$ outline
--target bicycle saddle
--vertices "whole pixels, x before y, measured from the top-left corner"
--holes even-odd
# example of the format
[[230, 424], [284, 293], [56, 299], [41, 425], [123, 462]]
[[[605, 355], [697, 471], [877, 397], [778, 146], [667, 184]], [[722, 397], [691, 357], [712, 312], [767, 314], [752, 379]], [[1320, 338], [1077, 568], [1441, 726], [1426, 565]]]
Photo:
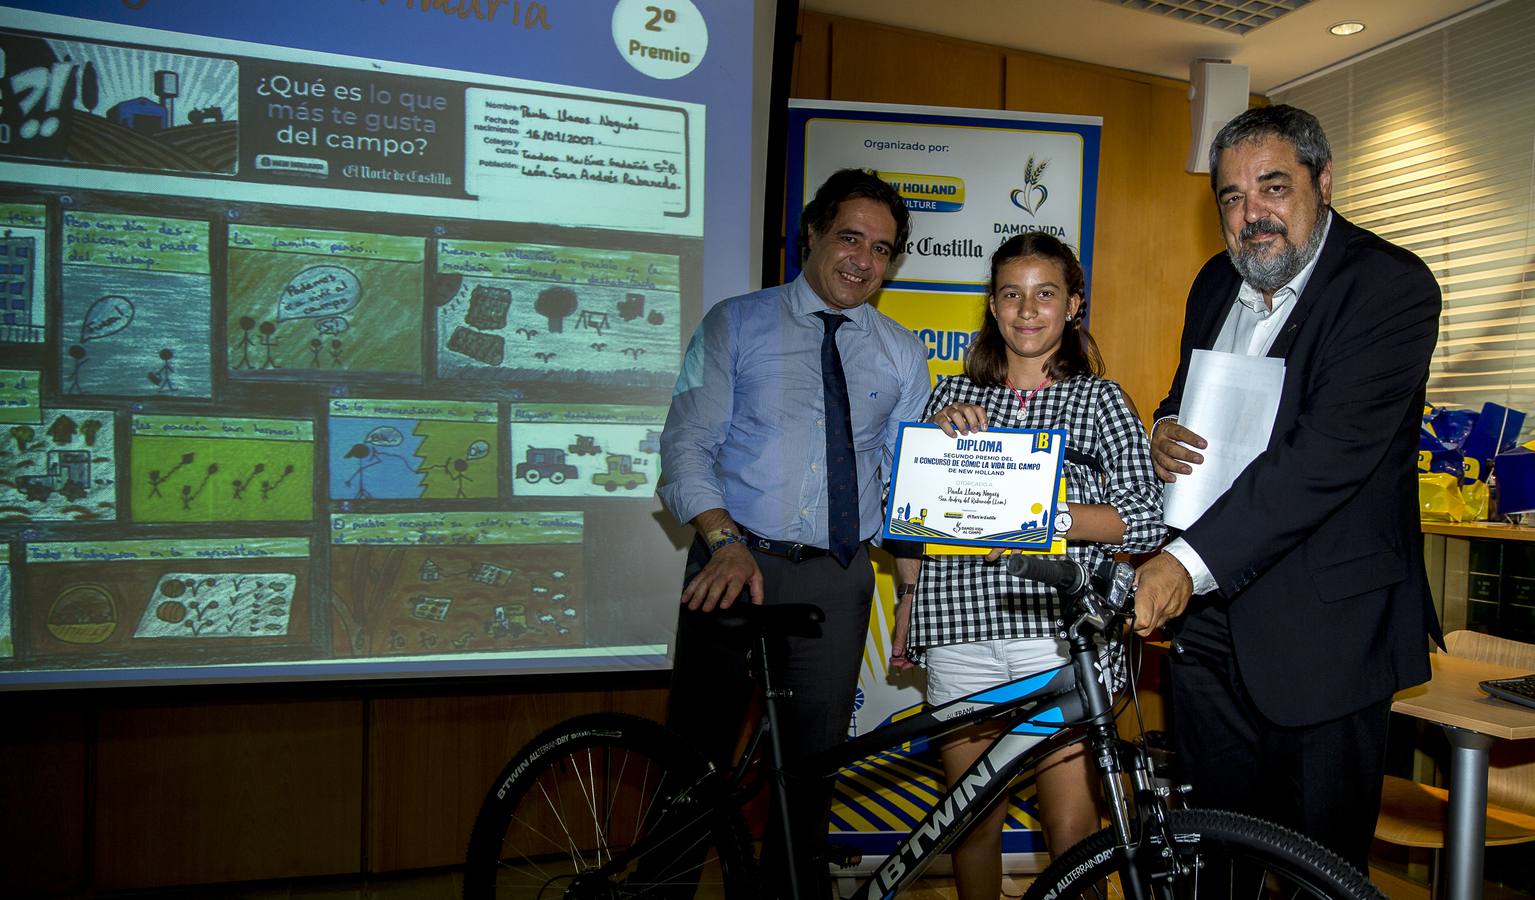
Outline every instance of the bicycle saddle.
[[765, 605], [754, 605], [745, 600], [739, 600], [727, 609], [695, 614], [711, 616], [717, 627], [728, 629], [747, 628], [756, 630], [768, 635], [779, 636], [818, 637], [821, 632], [820, 625], [825, 619], [825, 614], [818, 605], [807, 603], [789, 603]]

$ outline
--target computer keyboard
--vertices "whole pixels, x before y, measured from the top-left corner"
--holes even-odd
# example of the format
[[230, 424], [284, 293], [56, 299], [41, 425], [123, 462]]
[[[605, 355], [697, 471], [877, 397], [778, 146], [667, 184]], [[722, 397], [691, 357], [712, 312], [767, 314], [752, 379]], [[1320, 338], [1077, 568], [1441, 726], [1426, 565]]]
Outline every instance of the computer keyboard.
[[1480, 687], [1494, 697], [1535, 709], [1535, 674], [1511, 678], [1480, 681]]

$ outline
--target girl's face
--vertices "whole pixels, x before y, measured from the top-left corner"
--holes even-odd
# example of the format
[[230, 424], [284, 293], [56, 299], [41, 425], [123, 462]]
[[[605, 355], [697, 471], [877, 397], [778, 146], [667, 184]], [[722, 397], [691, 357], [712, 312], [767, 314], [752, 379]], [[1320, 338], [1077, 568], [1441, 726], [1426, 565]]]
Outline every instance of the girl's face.
[[1081, 294], [1067, 295], [1065, 271], [1058, 261], [1037, 257], [1027, 257], [1006, 262], [998, 270], [997, 287], [989, 302], [989, 310], [996, 319], [1010, 357], [1039, 362], [1042, 369], [1059, 347], [1067, 321], [1077, 315], [1082, 301]]

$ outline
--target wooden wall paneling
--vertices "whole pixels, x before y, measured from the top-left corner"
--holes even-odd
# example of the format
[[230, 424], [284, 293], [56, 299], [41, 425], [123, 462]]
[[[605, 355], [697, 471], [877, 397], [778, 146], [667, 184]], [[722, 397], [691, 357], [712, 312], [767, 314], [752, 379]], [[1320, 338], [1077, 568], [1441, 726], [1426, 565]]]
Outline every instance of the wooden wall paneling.
[[383, 698], [371, 702], [370, 721], [367, 826], [367, 870], [381, 872], [461, 864], [479, 804], [495, 777], [518, 750], [542, 730], [565, 718], [606, 709], [611, 699], [607, 690], [564, 691], [546, 688], [500, 694]]
[[106, 709], [99, 711], [94, 837], [95, 887], [108, 890], [353, 873], [361, 869], [363, 706], [359, 699], [314, 700], [294, 699], [277, 702], [148, 706]]
[[1089, 298], [1090, 329], [1103, 351], [1110, 377], [1120, 381], [1133, 398], [1138, 396], [1140, 387], [1125, 375], [1137, 370], [1137, 356], [1167, 350], [1151, 345], [1137, 329], [1144, 274], [1152, 247], [1146, 243], [1151, 212], [1140, 198], [1150, 171], [1143, 146], [1149, 129], [1151, 87], [1143, 83], [1030, 55], [1007, 56], [1007, 108], [1021, 111], [1100, 116], [1102, 121], [1095, 228], [1095, 254]]
[[657, 678], [658, 686], [615, 690], [610, 693], [608, 709], [637, 716], [664, 723], [665, 718], [667, 694], [666, 677]]
[[1208, 175], [1185, 172], [1190, 136], [1188, 90], [1163, 87], [1152, 91], [1151, 131], [1145, 144], [1155, 173], [1161, 175], [1150, 182], [1152, 218], [1148, 224], [1162, 249], [1149, 261], [1145, 310], [1141, 326], [1147, 338], [1168, 349], [1163, 353], [1139, 358], [1134, 375], [1138, 384], [1148, 384], [1155, 389], [1137, 397], [1148, 417], [1166, 393], [1177, 365], [1177, 349], [1188, 290], [1200, 268], [1210, 257], [1224, 249]]
[[79, 892], [88, 885], [86, 830], [88, 794], [88, 758], [89, 712], [49, 698], [46, 706], [32, 697], [21, 701], [9, 698], [4, 707], [4, 724], [0, 734], [0, 857], [0, 884], [10, 896], [37, 896]]
[[830, 67], [830, 21], [825, 17], [810, 12], [800, 11], [790, 93], [791, 97], [803, 99], [827, 99], [829, 95]]
[[1001, 109], [1003, 81], [1003, 53], [998, 49], [845, 19], [831, 19], [829, 99], [993, 109]]
[[1023, 111], [1095, 115], [1103, 118], [1090, 327], [1104, 354], [1109, 376], [1121, 383], [1144, 419], [1149, 416], [1164, 394], [1175, 366], [1185, 290], [1217, 239], [1200, 199], [1208, 195], [1205, 178], [1182, 171], [1189, 133], [1186, 87], [1139, 75], [1024, 54], [1009, 54], [1007, 61], [1007, 108]]

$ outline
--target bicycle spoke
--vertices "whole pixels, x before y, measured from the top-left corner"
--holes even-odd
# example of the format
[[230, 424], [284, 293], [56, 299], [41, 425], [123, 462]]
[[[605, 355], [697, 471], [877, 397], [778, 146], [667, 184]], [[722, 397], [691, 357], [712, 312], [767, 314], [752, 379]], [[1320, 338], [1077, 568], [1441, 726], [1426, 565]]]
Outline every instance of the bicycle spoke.
[[557, 732], [543, 735], [525, 760], [514, 761], [477, 819], [465, 879], [465, 896], [503, 900], [559, 900], [566, 895], [611, 900], [725, 900], [741, 891], [751, 869], [752, 855], [743, 824], [729, 809], [712, 804], [709, 798], [725, 795], [706, 780], [716, 776], [696, 754], [677, 748], [659, 725], [626, 717], [601, 716], [566, 737]]
[[[538, 788], [555, 819], [559, 832], [565, 837], [565, 841], [572, 864], [579, 868], [583, 862], [582, 856], [576, 838], [565, 821], [565, 812], [562, 795], [559, 800], [551, 799], [545, 786], [540, 781]], [[557, 796], [561, 794], [558, 781], [555, 782], [555, 791]]]
[[[602, 865], [607, 836], [603, 832], [602, 823], [598, 813], [597, 776], [593, 769], [593, 755], [590, 750], [585, 753], [586, 771], [586, 780], [582, 782], [580, 767], [576, 769], [577, 783], [581, 789], [586, 809], [592, 824], [593, 851], [597, 867]], [[611, 859], [611, 850], [607, 854]]]

